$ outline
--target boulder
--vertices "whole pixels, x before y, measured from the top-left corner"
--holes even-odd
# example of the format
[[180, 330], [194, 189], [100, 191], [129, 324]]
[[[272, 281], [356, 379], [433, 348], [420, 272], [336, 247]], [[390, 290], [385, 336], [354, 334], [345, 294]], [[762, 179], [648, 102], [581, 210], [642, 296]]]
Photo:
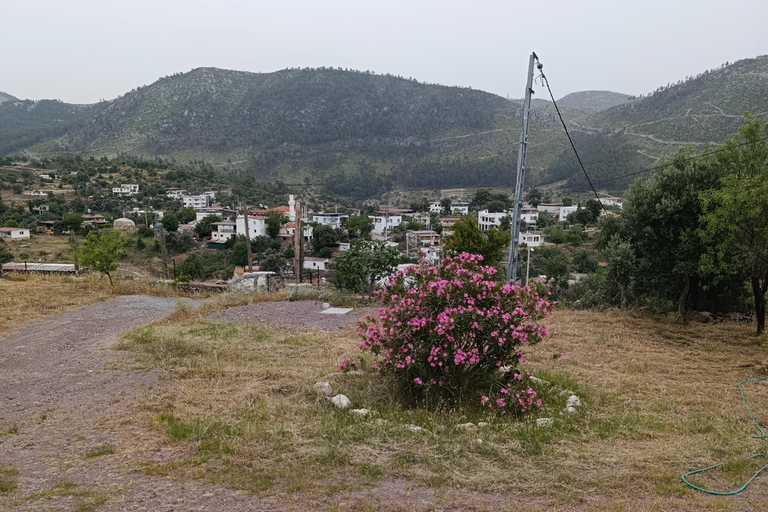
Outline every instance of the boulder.
[[314, 388], [319, 394], [326, 396], [330, 396], [332, 392], [331, 386], [328, 382], [320, 381], [315, 383]]
[[330, 399], [331, 403], [336, 407], [340, 409], [345, 409], [351, 406], [351, 402], [344, 394], [340, 394], [335, 396]]

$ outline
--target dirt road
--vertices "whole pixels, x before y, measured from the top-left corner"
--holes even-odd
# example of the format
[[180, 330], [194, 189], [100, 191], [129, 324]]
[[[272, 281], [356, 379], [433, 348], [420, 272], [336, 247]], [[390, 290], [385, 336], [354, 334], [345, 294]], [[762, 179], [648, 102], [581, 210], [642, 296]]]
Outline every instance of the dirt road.
[[0, 467], [17, 470], [18, 488], [10, 494], [0, 494], [0, 510], [272, 510], [276, 508], [252, 496], [198, 481], [145, 475], [137, 470], [144, 461], [169, 461], [183, 458], [182, 448], [169, 444], [146, 425], [134, 420], [141, 397], [158, 379], [158, 373], [131, 370], [129, 355], [109, 349], [126, 330], [162, 318], [175, 310], [177, 300], [145, 296], [128, 296], [35, 321], [0, 340]]

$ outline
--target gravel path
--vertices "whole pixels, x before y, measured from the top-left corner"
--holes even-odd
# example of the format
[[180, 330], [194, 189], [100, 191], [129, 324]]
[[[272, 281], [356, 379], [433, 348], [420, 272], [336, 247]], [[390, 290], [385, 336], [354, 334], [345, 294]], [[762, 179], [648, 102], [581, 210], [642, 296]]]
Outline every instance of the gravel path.
[[235, 307], [212, 314], [209, 318], [218, 320], [241, 321], [247, 321], [255, 323], [274, 323], [302, 327], [314, 327], [322, 331], [334, 331], [364, 319], [366, 315], [375, 315], [378, 310], [376, 307], [356, 308], [346, 314], [338, 315], [322, 313], [323, 309], [321, 302], [311, 301], [298, 301], [292, 302], [283, 301], [279, 302], [267, 302]]
[[[186, 456], [177, 445], [167, 443], [161, 434], [132, 419], [144, 392], [157, 382], [158, 372], [137, 372], [130, 369], [129, 354], [108, 350], [126, 330], [162, 318], [175, 310], [177, 300], [143, 296], [125, 296], [112, 301], [91, 305], [79, 310], [55, 315], [26, 326], [0, 340], [0, 433], [0, 466], [18, 470], [19, 489], [8, 495], [0, 495], [0, 510], [74, 510], [83, 505], [96, 504], [96, 510], [275, 510], [273, 506], [253, 496], [198, 481], [147, 475], [136, 471], [144, 461], [178, 460]], [[100, 449], [114, 451], [101, 456], [87, 456]]]

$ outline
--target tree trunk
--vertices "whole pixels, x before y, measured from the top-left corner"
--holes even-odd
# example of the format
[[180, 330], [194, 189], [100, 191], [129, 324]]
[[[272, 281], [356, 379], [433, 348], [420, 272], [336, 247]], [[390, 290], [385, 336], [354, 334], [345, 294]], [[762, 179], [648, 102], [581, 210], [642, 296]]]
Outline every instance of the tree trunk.
[[754, 300], [757, 326], [757, 334], [760, 335], [764, 333], [765, 329], [765, 317], [766, 305], [765, 292], [761, 286], [759, 277], [753, 276], [751, 278], [751, 283], [754, 296]]
[[687, 275], [683, 277], [683, 287], [680, 295], [676, 317], [675, 319], [677, 323], [686, 323], [685, 310], [685, 306], [688, 295], [690, 288], [690, 279]]

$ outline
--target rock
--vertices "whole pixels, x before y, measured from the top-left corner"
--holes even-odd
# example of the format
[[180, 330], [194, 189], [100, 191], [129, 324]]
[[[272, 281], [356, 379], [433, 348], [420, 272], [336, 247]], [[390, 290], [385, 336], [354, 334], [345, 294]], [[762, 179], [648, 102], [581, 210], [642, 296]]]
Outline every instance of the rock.
[[243, 267], [239, 266], [236, 266], [234, 270], [234, 276], [241, 276], [245, 273]]
[[314, 388], [318, 393], [326, 396], [330, 396], [332, 392], [331, 386], [328, 382], [321, 381], [314, 383]]
[[357, 417], [365, 417], [369, 414], [370, 410], [363, 408], [361, 409], [352, 409], [350, 410], [350, 414]]
[[474, 444], [479, 445], [483, 444], [483, 440], [478, 438], [473, 441]]
[[331, 307], [330, 303], [323, 303], [322, 306], [323, 309], [326, 310], [330, 308]]
[[553, 418], [537, 418], [536, 422], [537, 426], [537, 427], [546, 428], [552, 427], [554, 422]]
[[413, 432], [421, 433], [426, 431], [425, 429], [419, 426], [411, 424], [407, 424], [406, 423], [405, 428]]
[[562, 390], [559, 394], [559, 396], [573, 396], [574, 394], [572, 391], [568, 390]]
[[330, 400], [333, 405], [340, 409], [345, 409], [351, 406], [351, 402], [344, 394], [340, 394], [331, 398]]
[[566, 408], [571, 407], [572, 407], [576, 408], [581, 407], [581, 403], [579, 397], [574, 394], [571, 394], [567, 400], [566, 404]]
[[456, 425], [456, 429], [461, 430], [471, 431], [475, 431], [477, 430], [477, 426], [473, 423], [471, 422], [467, 422], [469, 423], [460, 424]]
[[510, 372], [514, 370], [514, 367], [510, 365], [507, 365], [499, 367], [499, 373], [503, 375]]
[[362, 376], [365, 373], [361, 370], [352, 370], [345, 373], [348, 375]]
[[547, 381], [536, 377], [534, 376], [530, 376], [529, 379], [532, 382], [537, 384], [546, 385], [550, 385], [550, 382]]
[[477, 428], [484, 428], [488, 426], [490, 424], [486, 422], [478, 422], [477, 426], [479, 427]]
[[387, 420], [379, 418], [375, 421], [376, 425], [381, 426], [387, 425], [389, 423]]
[[579, 410], [575, 407], [571, 406], [568, 406], [565, 408], [566, 412], [567, 412], [572, 414], [577, 412]]

